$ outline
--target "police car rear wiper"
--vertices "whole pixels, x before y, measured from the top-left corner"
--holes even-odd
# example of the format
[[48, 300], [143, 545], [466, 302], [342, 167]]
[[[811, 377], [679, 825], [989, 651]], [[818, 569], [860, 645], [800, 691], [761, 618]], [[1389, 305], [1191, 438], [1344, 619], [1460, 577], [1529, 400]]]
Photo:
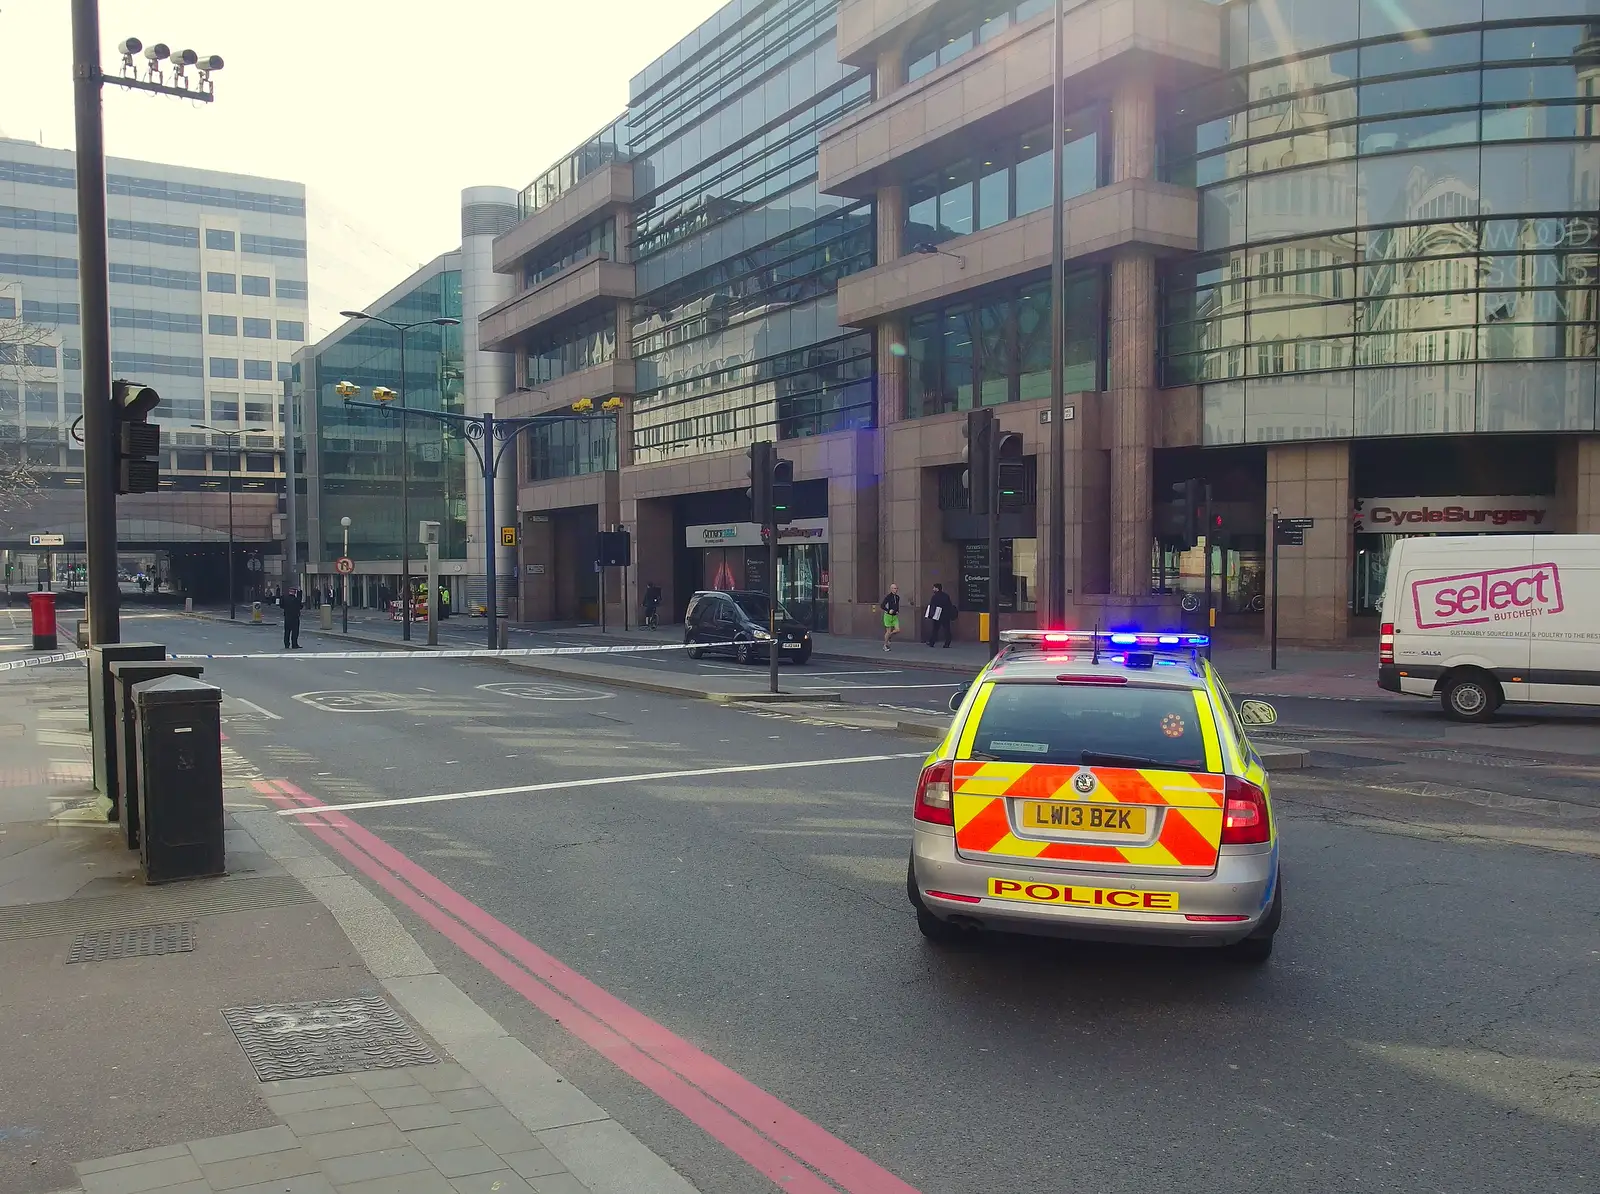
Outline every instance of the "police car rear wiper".
[[1080, 762], [1084, 765], [1091, 765], [1163, 769], [1169, 765], [1161, 761], [1141, 756], [1085, 751], [1080, 754]]

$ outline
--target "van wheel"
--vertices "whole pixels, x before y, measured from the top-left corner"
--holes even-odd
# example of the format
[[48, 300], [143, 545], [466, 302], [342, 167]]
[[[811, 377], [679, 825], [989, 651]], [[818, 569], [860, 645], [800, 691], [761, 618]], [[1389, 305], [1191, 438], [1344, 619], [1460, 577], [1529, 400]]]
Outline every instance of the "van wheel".
[[1449, 678], [1442, 691], [1441, 698], [1444, 710], [1451, 719], [1467, 722], [1483, 722], [1492, 718], [1503, 699], [1498, 684], [1485, 672], [1470, 670]]

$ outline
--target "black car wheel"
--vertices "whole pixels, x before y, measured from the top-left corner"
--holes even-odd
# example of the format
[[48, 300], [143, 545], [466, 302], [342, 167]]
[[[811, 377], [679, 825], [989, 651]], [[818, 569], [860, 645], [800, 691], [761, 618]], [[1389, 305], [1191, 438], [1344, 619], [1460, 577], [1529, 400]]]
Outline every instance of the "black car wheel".
[[753, 659], [753, 653], [752, 644], [748, 642], [738, 642], [735, 648], [735, 657], [737, 662], [742, 665], [747, 665], [751, 663]]
[[704, 654], [704, 648], [697, 646], [690, 646], [687, 651], [688, 658], [692, 660], [698, 660], [702, 658]]
[[798, 652], [793, 653], [792, 658], [793, 662], [797, 665], [803, 665], [807, 664], [812, 654], [812, 647], [810, 643], [805, 643]]

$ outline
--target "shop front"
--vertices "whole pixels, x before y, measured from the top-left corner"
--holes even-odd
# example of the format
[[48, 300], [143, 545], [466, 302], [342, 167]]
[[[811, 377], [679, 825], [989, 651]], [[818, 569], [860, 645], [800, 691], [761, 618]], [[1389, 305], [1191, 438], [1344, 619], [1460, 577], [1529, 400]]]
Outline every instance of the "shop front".
[[[804, 517], [778, 528], [777, 595], [791, 616], [814, 631], [828, 631], [829, 594], [829, 519]], [[760, 527], [752, 522], [689, 525], [684, 532], [696, 588], [769, 592], [767, 546]]]
[[1353, 611], [1360, 616], [1380, 614], [1389, 561], [1395, 544], [1404, 539], [1423, 536], [1551, 533], [1553, 496], [1430, 496], [1426, 497], [1361, 497], [1354, 500], [1353, 529], [1355, 538], [1352, 584]]

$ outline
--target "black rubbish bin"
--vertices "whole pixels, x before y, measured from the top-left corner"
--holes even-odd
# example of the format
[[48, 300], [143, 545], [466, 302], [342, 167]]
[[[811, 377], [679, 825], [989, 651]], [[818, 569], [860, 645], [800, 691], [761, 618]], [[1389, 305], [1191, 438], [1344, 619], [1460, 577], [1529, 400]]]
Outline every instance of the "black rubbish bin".
[[136, 684], [170, 675], [198, 678], [204, 673], [201, 664], [170, 661], [118, 661], [108, 665], [116, 714], [113, 721], [115, 769], [119, 790], [128, 794], [122, 821], [126, 833], [128, 848], [135, 849], [139, 844], [139, 776], [137, 768], [136, 729], [136, 712], [131, 689]]
[[168, 676], [135, 684], [131, 690], [136, 712], [136, 729], [140, 852], [147, 883], [154, 884], [225, 874], [223, 787], [220, 718], [221, 689], [187, 676]]
[[126, 660], [159, 661], [166, 659], [166, 647], [155, 643], [115, 643], [90, 646], [88, 676], [89, 704], [92, 739], [94, 787], [105, 794], [110, 802], [108, 821], [118, 821], [121, 816], [123, 798], [116, 767], [115, 688], [110, 679], [109, 664]]

